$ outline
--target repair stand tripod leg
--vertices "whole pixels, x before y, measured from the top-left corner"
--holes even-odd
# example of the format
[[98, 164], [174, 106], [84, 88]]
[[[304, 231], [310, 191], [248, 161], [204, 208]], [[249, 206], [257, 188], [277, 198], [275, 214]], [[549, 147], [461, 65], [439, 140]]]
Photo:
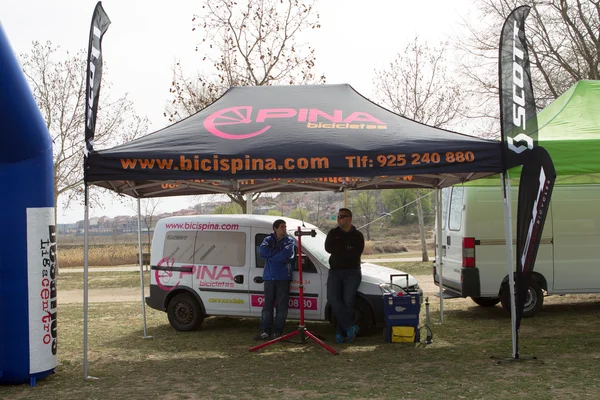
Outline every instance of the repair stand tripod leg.
[[303, 326], [302, 325], [295, 331], [287, 334], [280, 337], [261, 344], [251, 348], [250, 351], [252, 352], [261, 349], [277, 342], [289, 339], [296, 335], [300, 334], [302, 339], [301, 343], [306, 343], [305, 336], [311, 339], [334, 355], [338, 355], [338, 353], [332, 348], [323, 342], [314, 335]]

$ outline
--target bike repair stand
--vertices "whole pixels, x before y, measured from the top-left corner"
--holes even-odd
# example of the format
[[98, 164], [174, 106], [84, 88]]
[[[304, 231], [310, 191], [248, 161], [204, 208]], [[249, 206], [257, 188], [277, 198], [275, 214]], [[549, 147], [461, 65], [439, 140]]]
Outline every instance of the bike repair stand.
[[288, 339], [298, 334], [301, 334], [301, 342], [302, 344], [306, 342], [305, 338], [308, 337], [314, 341], [334, 355], [339, 355], [336, 351], [318, 338], [305, 327], [304, 314], [304, 290], [302, 270], [302, 254], [301, 237], [307, 235], [314, 237], [316, 236], [316, 232], [314, 229], [310, 231], [302, 231], [300, 226], [294, 233], [294, 235], [298, 237], [298, 270], [299, 274], [300, 312], [300, 324], [297, 330], [251, 348], [250, 351], [255, 351], [263, 348], [280, 341]]

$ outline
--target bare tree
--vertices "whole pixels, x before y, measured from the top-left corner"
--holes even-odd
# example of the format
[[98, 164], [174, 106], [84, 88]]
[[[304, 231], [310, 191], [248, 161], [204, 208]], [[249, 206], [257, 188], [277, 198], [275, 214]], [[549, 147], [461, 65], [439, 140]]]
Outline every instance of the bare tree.
[[[318, 16], [314, 10], [314, 1], [302, 2], [298, 0], [249, 0], [242, 2], [231, 0], [206, 0], [203, 6], [204, 12], [200, 15], [194, 16], [193, 20], [203, 35], [202, 42], [197, 48], [205, 54], [201, 60], [208, 62], [214, 73], [204, 77], [198, 74], [192, 78], [187, 78], [178, 62], [173, 69], [173, 81], [170, 91], [173, 98], [164, 115], [171, 121], [176, 121], [200, 110], [223, 94], [226, 89], [232, 86], [259, 86], [279, 84], [325, 83], [325, 76], [315, 76], [314, 70], [316, 58], [312, 47], [301, 42], [299, 37], [302, 31], [319, 28]], [[242, 194], [228, 194], [232, 201], [240, 205], [246, 213], [246, 200]], [[253, 201], [259, 197], [261, 193], [254, 193]]]
[[419, 189], [416, 189], [416, 199], [418, 215], [419, 227], [421, 245], [422, 253], [422, 261], [425, 262], [429, 261], [427, 250], [427, 247], [425, 235], [424, 222], [423, 209], [420, 196], [421, 196]]
[[353, 213], [364, 227], [367, 236], [367, 240], [371, 240], [371, 224], [378, 214], [377, 199], [380, 191], [369, 190], [367, 191], [362, 191], [354, 198], [352, 200]]
[[[442, 43], [439, 48], [430, 48], [426, 42], [420, 42], [417, 36], [414, 41], [407, 46], [403, 52], [399, 53], [388, 69], [376, 72], [375, 82], [379, 99], [394, 111], [403, 116], [428, 125], [440, 128], [445, 128], [457, 122], [466, 111], [465, 106], [466, 101], [459, 85], [447, 72], [446, 59], [447, 44]], [[417, 210], [422, 248], [422, 261], [428, 261], [422, 203], [417, 200]]]
[[209, 105], [221, 96], [226, 89], [225, 87], [206, 80], [198, 72], [194, 77], [190, 78], [186, 77], [180, 63], [176, 62], [172, 68], [173, 75], [171, 88], [169, 90], [173, 99], [165, 108], [164, 116], [168, 118], [169, 122], [174, 122], [193, 114], [201, 110]]
[[152, 228], [156, 223], [155, 218], [157, 215], [161, 201], [161, 199], [156, 198], [152, 198], [143, 200], [145, 204], [143, 209], [141, 218], [143, 222], [146, 229], [147, 237], [147, 252], [150, 253], [151, 249]]
[[486, 18], [470, 18], [477, 23], [465, 23], [470, 35], [456, 41], [457, 48], [461, 51], [462, 67], [461, 71], [477, 99], [470, 114], [471, 117], [487, 119], [488, 126], [499, 136], [498, 79], [498, 53], [499, 37], [503, 23], [512, 10], [525, 3], [532, 7], [526, 22], [526, 33], [531, 62], [533, 86], [538, 108], [542, 108], [558, 97], [577, 81], [584, 79], [600, 79], [600, 3], [596, 0], [547, 0], [542, 2], [529, 0], [476, 0], [475, 5], [479, 14]]
[[446, 58], [447, 44], [443, 43], [437, 48], [432, 48], [425, 42], [421, 42], [417, 36], [390, 64], [386, 69], [375, 71], [376, 75], [375, 82], [378, 99], [393, 111], [403, 116], [431, 126], [443, 128], [457, 122], [465, 111], [460, 85], [447, 73], [447, 63]]
[[[86, 88], [84, 83], [86, 72], [86, 52], [80, 51], [74, 56], [67, 52], [65, 58], [60, 59], [59, 48], [48, 42], [44, 44], [34, 42], [30, 53], [20, 55], [23, 70], [28, 80], [35, 99], [41, 111], [53, 141], [54, 171], [54, 188], [55, 214], [60, 197], [66, 207], [83, 192], [84, 113]], [[96, 147], [115, 145], [132, 139], [147, 131], [147, 118], [141, 118], [135, 114], [132, 103], [126, 95], [115, 100], [109, 97], [110, 83], [104, 79], [99, 105], [95, 137]]]

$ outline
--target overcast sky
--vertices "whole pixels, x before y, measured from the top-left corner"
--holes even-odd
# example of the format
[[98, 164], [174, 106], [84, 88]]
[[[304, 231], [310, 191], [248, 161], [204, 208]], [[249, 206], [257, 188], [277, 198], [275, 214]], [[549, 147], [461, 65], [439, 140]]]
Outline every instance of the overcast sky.
[[[459, 33], [461, 19], [469, 19], [471, 2], [464, 0], [369, 0], [321, 0], [317, 5], [322, 28], [306, 37], [315, 49], [317, 59], [316, 72], [325, 74], [329, 83], [348, 83], [366, 96], [374, 98], [373, 78], [375, 69], [383, 69], [416, 35], [434, 45], [448, 36]], [[112, 83], [111, 94], [115, 97], [128, 93], [139, 115], [149, 117], [151, 133], [169, 124], [163, 114], [168, 99], [172, 75], [171, 68], [175, 60], [181, 60], [185, 71], [194, 72], [201, 69], [201, 55], [194, 50], [202, 35], [199, 31], [192, 32], [192, 16], [201, 12], [202, 0], [143, 1], [139, 0], [104, 0], [102, 4], [112, 23], [103, 40], [103, 51], [107, 77]], [[16, 54], [29, 52], [32, 41], [49, 41], [72, 53], [87, 48], [90, 23], [96, 0], [0, 0], [0, 20]], [[90, 216], [134, 214], [134, 201], [125, 201], [106, 196], [105, 207], [91, 209]], [[74, 205], [67, 210], [59, 204], [59, 224], [83, 219], [83, 207]], [[191, 205], [188, 198], [161, 200], [159, 211], [173, 211]]]

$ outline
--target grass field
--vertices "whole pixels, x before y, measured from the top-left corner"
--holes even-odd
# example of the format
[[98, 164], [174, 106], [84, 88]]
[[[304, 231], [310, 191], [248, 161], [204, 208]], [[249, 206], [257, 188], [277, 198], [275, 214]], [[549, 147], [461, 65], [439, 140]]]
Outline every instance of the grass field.
[[[199, 331], [187, 333], [176, 332], [170, 326], [164, 313], [147, 308], [148, 333], [153, 339], [143, 339], [140, 303], [91, 303], [89, 310], [89, 374], [100, 379], [83, 381], [82, 304], [59, 305], [59, 362], [54, 375], [38, 382], [38, 386], [32, 388], [27, 385], [0, 386], [1, 399], [183, 399], [209, 398], [222, 399], [279, 398], [306, 399], [520, 399], [568, 399], [597, 398], [599, 390], [600, 339], [597, 334], [600, 329], [600, 296], [590, 295], [571, 296], [547, 297], [543, 310], [538, 316], [523, 321], [520, 337], [521, 355], [536, 355], [536, 360], [497, 363], [491, 355], [505, 357], [511, 354], [510, 319], [500, 307], [482, 308], [467, 299], [457, 299], [444, 302], [444, 325], [439, 324], [440, 317], [437, 299], [432, 300], [431, 309], [433, 340], [432, 345], [412, 344], [390, 344], [383, 341], [381, 329], [348, 345], [333, 345], [333, 328], [327, 323], [308, 322], [307, 326], [313, 333], [323, 336], [341, 355], [333, 356], [311, 341], [305, 344], [279, 343], [256, 353], [247, 351], [257, 343], [251, 339], [257, 331], [258, 320], [217, 317], [207, 318]], [[111, 277], [93, 272], [108, 290], [113, 287], [137, 287], [140, 278], [134, 273], [115, 274]], [[76, 288], [82, 277], [68, 281], [74, 273], [61, 276], [58, 284]], [[288, 330], [294, 330], [298, 321], [288, 321]], [[420, 317], [424, 321], [424, 307]]]

